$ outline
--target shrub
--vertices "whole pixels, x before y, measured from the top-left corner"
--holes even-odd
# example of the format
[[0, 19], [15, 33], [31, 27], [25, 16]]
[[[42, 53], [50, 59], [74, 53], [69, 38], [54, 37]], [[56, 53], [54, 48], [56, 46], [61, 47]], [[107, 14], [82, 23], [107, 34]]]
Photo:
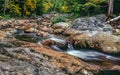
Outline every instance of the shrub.
[[4, 17], [0, 16], [0, 20]]
[[7, 20], [11, 19], [10, 15], [3, 15], [3, 19]]
[[55, 16], [57, 17], [53, 17], [51, 20], [51, 21], [53, 24], [61, 22], [66, 22], [66, 18], [63, 16]]
[[[76, 16], [87, 16], [96, 14], [103, 13], [104, 9], [105, 11], [106, 9], [105, 10], [107, 3], [108, 0], [66, 0], [67, 2], [67, 6], [69, 7], [69, 11], [75, 15]], [[105, 8], [102, 8], [103, 7]]]

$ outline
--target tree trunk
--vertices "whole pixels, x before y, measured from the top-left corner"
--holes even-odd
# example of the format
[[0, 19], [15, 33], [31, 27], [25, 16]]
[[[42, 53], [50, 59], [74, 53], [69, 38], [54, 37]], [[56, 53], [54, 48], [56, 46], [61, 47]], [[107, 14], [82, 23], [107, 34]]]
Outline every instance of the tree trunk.
[[108, 12], [108, 17], [112, 15], [113, 13], [113, 6], [114, 0], [109, 0], [109, 4], [107, 5], [109, 5]]
[[6, 2], [8, 1], [5, 0], [4, 3], [4, 9], [3, 13], [5, 16], [6, 12]]

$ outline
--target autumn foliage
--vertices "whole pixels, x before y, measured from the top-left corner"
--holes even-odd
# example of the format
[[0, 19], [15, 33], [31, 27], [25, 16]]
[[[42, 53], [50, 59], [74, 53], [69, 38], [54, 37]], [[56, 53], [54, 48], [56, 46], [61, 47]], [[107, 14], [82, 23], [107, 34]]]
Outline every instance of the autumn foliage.
[[81, 16], [93, 14], [103, 13], [107, 12], [108, 4], [108, 0], [0, 0], [0, 14], [8, 14], [12, 16], [30, 16], [34, 14], [36, 15], [40, 15], [44, 13], [60, 12], [61, 13], [72, 13], [77, 15], [78, 13], [80, 17]]

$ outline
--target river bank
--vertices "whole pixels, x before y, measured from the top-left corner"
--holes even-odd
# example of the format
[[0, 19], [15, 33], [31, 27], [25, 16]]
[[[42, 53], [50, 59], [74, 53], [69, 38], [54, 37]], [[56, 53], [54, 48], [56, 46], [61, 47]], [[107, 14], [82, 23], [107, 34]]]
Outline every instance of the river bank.
[[[53, 15], [46, 15], [41, 18], [33, 19], [23, 19], [19, 20], [16, 19], [4, 21], [1, 20], [0, 29], [0, 63], [1, 61], [0, 68], [1, 66], [0, 72], [1, 74], [8, 75], [12, 74], [15, 75], [45, 75], [103, 75], [107, 73], [109, 74], [109, 75], [113, 73], [118, 73], [115, 75], [119, 75], [120, 71], [120, 58], [119, 54], [120, 50], [119, 43], [120, 43], [119, 38], [120, 40], [119, 32], [116, 32], [116, 29], [114, 29], [109, 25], [104, 26], [98, 25], [101, 21], [102, 23], [105, 18], [105, 16], [104, 15], [92, 17], [86, 19], [86, 18], [77, 19], [72, 22], [71, 21], [66, 23], [60, 22], [61, 23], [52, 24], [50, 20]], [[104, 74], [101, 73], [104, 72]], [[113, 55], [116, 54], [118, 55]]]

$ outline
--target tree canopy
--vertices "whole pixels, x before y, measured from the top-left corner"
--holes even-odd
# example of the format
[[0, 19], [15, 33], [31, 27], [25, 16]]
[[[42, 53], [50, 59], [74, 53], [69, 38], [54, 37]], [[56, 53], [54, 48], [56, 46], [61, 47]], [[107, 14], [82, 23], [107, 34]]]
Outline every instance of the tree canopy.
[[[9, 15], [14, 17], [17, 16], [30, 16], [35, 14], [36, 15], [40, 15], [44, 13], [60, 12], [61, 13], [72, 13], [77, 15], [80, 16], [92, 15], [102, 13], [107, 13], [108, 8], [108, 4], [109, 0], [0, 0], [0, 14], [9, 14]], [[120, 3], [120, 1], [118, 0], [114, 0], [114, 6], [115, 4], [113, 11], [114, 9], [114, 13], [119, 13], [120, 11], [119, 7]]]

